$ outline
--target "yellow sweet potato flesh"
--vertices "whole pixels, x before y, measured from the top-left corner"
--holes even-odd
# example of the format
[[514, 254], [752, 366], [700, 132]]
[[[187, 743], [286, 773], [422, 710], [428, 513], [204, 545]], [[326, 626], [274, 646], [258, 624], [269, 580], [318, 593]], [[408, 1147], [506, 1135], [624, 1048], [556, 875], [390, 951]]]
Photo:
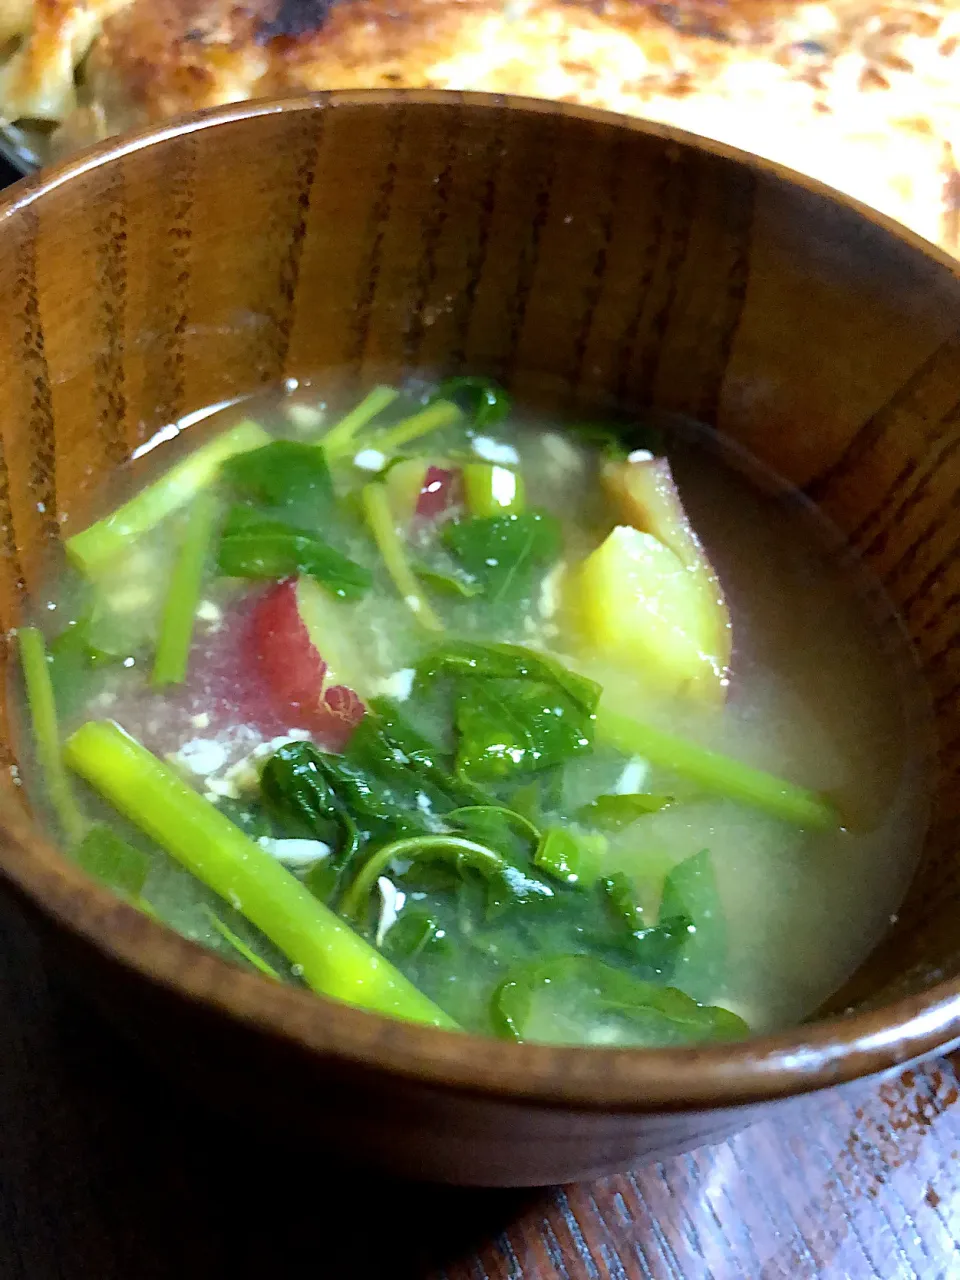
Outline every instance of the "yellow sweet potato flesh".
[[713, 612], [695, 576], [671, 549], [651, 534], [627, 526], [619, 526], [570, 574], [565, 593], [566, 613], [585, 648], [623, 668], [637, 670], [650, 688], [665, 695], [685, 693], [711, 700], [722, 696], [724, 671], [711, 648], [714, 631]]

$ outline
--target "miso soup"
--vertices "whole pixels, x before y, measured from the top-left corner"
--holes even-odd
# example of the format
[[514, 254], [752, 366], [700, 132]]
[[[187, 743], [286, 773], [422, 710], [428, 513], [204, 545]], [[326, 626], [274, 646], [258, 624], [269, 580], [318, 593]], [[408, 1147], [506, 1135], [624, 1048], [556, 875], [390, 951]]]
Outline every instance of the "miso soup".
[[219, 412], [126, 470], [104, 496], [99, 520], [75, 530], [18, 640], [25, 693], [21, 749], [24, 783], [70, 857], [137, 907], [243, 967], [391, 1016], [519, 1040], [653, 1047], [741, 1037], [801, 1020], [844, 982], [890, 924], [912, 874], [926, 821], [923, 698], [905, 641], [876, 589], [813, 509], [699, 429], [627, 419], [610, 424], [538, 418], [482, 377], [374, 387], [351, 403], [324, 402], [322, 383]]

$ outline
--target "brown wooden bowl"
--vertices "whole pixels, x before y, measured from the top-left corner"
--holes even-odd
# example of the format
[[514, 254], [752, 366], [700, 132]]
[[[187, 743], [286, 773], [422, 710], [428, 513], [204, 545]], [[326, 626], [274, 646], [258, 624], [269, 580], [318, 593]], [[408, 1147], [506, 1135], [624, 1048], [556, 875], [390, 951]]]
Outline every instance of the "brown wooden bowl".
[[50, 546], [82, 517], [94, 482], [161, 426], [209, 404], [333, 365], [355, 381], [383, 366], [485, 370], [556, 405], [634, 402], [693, 415], [738, 441], [819, 501], [879, 574], [913, 634], [933, 692], [942, 746], [942, 775], [925, 859], [897, 927], [833, 1007], [857, 1009], [769, 1038], [716, 1047], [649, 1051], [521, 1046], [391, 1022], [239, 971], [111, 897], [53, 850], [24, 811], [4, 733], [1, 871], [85, 992], [155, 1059], [216, 1102], [285, 1134], [316, 1139], [404, 1173], [465, 1183], [530, 1184], [592, 1176], [714, 1139], [742, 1125], [756, 1106], [890, 1068], [960, 1041], [957, 775], [960, 768], [960, 292], [955, 265], [932, 246], [811, 182], [711, 143], [599, 112], [483, 96], [369, 91], [239, 105], [109, 143], [15, 188], [0, 205], [0, 605], [5, 629], [13, 626]]

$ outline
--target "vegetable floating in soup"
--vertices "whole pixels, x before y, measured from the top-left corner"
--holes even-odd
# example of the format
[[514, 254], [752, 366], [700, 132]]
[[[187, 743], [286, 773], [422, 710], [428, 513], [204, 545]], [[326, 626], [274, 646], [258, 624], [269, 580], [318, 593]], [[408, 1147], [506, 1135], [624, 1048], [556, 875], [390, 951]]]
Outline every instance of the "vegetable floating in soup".
[[80, 866], [147, 913], [262, 974], [392, 1016], [522, 1040], [655, 1047], [734, 1038], [804, 1017], [845, 980], [887, 926], [910, 878], [924, 821], [921, 744], [910, 709], [916, 682], [903, 641], [807, 506], [730, 463], [705, 431], [598, 430], [523, 417], [488, 380], [460, 377], [430, 388], [378, 386], [338, 415], [302, 398], [275, 396], [216, 416], [202, 443], [144, 482], [102, 519], [66, 539], [67, 563], [19, 644], [30, 728], [24, 775]]

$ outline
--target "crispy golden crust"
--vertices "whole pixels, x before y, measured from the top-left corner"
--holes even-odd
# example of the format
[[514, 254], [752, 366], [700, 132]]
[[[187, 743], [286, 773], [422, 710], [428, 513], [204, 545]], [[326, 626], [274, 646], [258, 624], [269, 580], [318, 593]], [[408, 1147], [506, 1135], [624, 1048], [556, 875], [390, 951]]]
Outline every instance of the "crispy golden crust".
[[[33, 114], [62, 121], [60, 148], [197, 108], [296, 89], [401, 86], [488, 90], [580, 102], [674, 124], [780, 161], [852, 194], [956, 251], [960, 183], [953, 157], [960, 154], [960, 0], [832, 0], [831, 4], [783, 0], [393, 0], [35, 0], [0, 0], [0, 30], [22, 31], [25, 42], [0, 74], [0, 104], [8, 118]], [[70, 71], [88, 49], [84, 105], [75, 102]]]

